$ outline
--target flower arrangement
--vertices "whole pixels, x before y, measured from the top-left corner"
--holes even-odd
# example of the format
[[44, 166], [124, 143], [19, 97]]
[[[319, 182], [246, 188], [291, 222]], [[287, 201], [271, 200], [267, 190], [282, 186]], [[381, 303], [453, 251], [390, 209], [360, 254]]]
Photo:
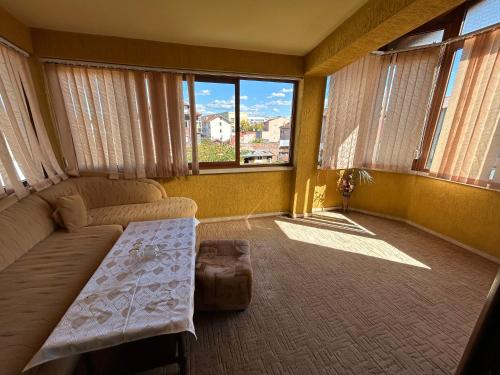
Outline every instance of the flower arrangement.
[[347, 212], [349, 207], [349, 200], [353, 191], [354, 191], [356, 184], [371, 183], [373, 182], [373, 178], [369, 172], [365, 169], [359, 168], [353, 168], [349, 169], [339, 170], [339, 178], [337, 184], [342, 196], [342, 206], [343, 212]]

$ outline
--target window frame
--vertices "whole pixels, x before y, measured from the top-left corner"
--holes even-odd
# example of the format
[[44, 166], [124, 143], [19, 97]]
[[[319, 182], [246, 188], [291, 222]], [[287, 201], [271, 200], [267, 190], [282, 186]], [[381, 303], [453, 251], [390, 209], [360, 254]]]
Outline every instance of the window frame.
[[[200, 170], [221, 169], [227, 169], [231, 168], [238, 169], [289, 167], [293, 166], [293, 157], [295, 134], [299, 79], [254, 77], [250, 76], [235, 76], [203, 74], [194, 74], [194, 82], [221, 83], [235, 84], [235, 161], [217, 162], [205, 162], [199, 161], [199, 166]], [[240, 81], [258, 81], [269, 82], [288, 83], [293, 85], [293, 88], [290, 119], [290, 132], [289, 149], [288, 153], [289, 157], [287, 163], [279, 163], [247, 164], [241, 163], [240, 136], [241, 138], [240, 123]], [[189, 163], [189, 168], [192, 169], [191, 163]]]
[[[430, 171], [426, 166], [434, 138], [435, 133], [446, 92], [456, 51], [463, 47], [463, 40], [445, 46], [443, 57], [440, 65], [435, 88], [431, 98], [429, 114], [424, 130], [420, 154], [418, 158], [413, 160], [412, 170], [427, 173]], [[438, 22], [432, 21], [428, 25], [424, 25], [409, 34], [433, 31], [437, 29], [444, 29], [443, 41], [459, 36], [469, 7], [477, 3], [479, 1], [473, 1], [464, 4], [444, 16]]]

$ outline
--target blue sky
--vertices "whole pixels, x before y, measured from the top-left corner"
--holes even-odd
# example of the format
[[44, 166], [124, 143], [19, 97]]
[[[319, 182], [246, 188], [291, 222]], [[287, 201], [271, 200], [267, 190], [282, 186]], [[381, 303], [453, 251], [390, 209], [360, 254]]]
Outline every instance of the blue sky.
[[[240, 102], [241, 112], [246, 112], [251, 116], [258, 116], [275, 117], [279, 116], [290, 117], [292, 107], [293, 91], [293, 84], [289, 83], [279, 82], [240, 80]], [[196, 101], [197, 111], [203, 115], [228, 111], [234, 111], [234, 85], [225, 83], [217, 83], [195, 82]], [[184, 100], [188, 103], [188, 96], [186, 84], [184, 82]]]

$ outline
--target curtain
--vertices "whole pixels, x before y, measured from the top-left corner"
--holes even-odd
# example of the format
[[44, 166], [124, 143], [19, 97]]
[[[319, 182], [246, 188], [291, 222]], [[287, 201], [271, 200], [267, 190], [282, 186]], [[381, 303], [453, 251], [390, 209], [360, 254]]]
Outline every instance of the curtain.
[[28, 58], [0, 44], [0, 183], [6, 191], [13, 190], [19, 198], [28, 194], [29, 192], [23, 181], [35, 190], [40, 190], [67, 178], [57, 161], [47, 135], [38, 104], [29, 67]]
[[326, 169], [341, 169], [355, 167], [360, 167], [363, 163], [364, 153], [368, 145], [371, 133], [370, 125], [379, 119], [389, 62], [390, 58], [372, 55], [367, 56], [342, 69], [331, 76], [328, 97], [328, 108], [322, 130], [322, 137], [323, 151], [321, 168]]
[[418, 149], [429, 109], [439, 56], [439, 48], [429, 48], [421, 50], [405, 52], [389, 56], [369, 55], [342, 69], [332, 75], [328, 103], [328, 110], [323, 135], [323, 154], [321, 167], [325, 169], [337, 169], [358, 167], [377, 168], [395, 171], [406, 171], [410, 170]]
[[430, 168], [430, 175], [465, 183], [500, 188], [500, 128], [499, 124], [500, 110], [500, 63], [499, 58], [500, 36], [500, 30], [498, 29], [465, 40], [461, 58], [440, 134], [434, 135], [439, 138]]
[[148, 72], [117, 69], [73, 66], [57, 64], [46, 64], [45, 68], [53, 107], [59, 131], [67, 172], [74, 175], [85, 172], [109, 174], [110, 178], [172, 177], [189, 174], [186, 154], [186, 138], [182, 86], [182, 75], [176, 73]]

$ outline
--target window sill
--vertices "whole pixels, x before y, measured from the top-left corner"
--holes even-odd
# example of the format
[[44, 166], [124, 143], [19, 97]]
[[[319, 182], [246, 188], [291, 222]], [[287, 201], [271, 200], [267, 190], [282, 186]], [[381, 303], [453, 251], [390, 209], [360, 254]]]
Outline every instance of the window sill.
[[294, 170], [294, 166], [267, 166], [263, 167], [250, 167], [228, 168], [224, 168], [202, 169], [200, 171], [200, 175], [221, 174], [228, 174], [245, 173], [266, 172], [287, 171]]

